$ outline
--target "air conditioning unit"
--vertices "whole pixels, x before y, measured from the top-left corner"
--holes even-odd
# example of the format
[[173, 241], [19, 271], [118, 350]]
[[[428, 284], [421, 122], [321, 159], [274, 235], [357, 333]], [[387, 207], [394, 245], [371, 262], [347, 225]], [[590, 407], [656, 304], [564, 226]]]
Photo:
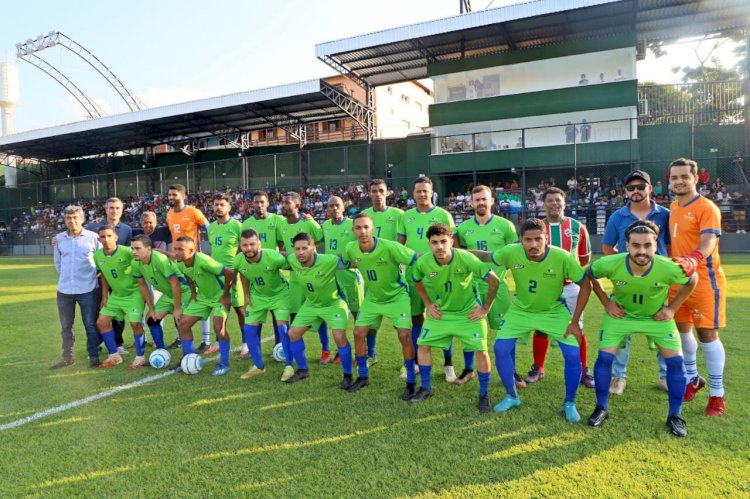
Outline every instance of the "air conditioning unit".
[[638, 116], [648, 116], [649, 112], [648, 99], [639, 99], [638, 102]]

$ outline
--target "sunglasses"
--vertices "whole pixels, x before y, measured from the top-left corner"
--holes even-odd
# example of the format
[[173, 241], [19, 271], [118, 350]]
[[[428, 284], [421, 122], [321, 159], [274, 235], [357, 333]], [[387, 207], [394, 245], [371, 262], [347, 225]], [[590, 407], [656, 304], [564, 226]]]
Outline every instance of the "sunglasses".
[[631, 192], [636, 191], [634, 190], [644, 191], [646, 188], [647, 184], [638, 184], [634, 185], [629, 185], [625, 187], [626, 191]]

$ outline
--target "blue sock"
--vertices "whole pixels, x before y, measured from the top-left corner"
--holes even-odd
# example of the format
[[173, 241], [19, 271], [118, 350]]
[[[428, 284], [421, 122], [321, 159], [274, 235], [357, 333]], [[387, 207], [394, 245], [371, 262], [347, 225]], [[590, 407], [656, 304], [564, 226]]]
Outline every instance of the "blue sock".
[[330, 351], [328, 328], [327, 323], [322, 323], [318, 330], [320, 341], [322, 347], [322, 351]]
[[[564, 372], [566, 392], [564, 402], [575, 402], [577, 390], [580, 384], [582, 369], [579, 347], [569, 345], [562, 343], [558, 344], [564, 359]], [[611, 370], [611, 362], [610, 367]]]
[[110, 330], [104, 333], [100, 333], [103, 341], [104, 342], [109, 354], [117, 353], [117, 346], [116, 341], [114, 335], [114, 330]]
[[193, 353], [194, 353], [194, 344], [193, 339], [186, 340], [180, 339], [180, 343], [183, 351], [183, 355], [187, 355]]
[[415, 358], [416, 358], [416, 354], [418, 350], [417, 340], [421, 332], [422, 325], [420, 324], [413, 324], [411, 328], [411, 338], [415, 354]]
[[298, 369], [303, 370], [308, 370], [306, 359], [305, 346], [304, 341], [301, 337], [299, 340], [294, 341], [290, 341], [290, 349], [292, 353], [294, 359], [297, 363]]
[[686, 370], [684, 364], [684, 358], [679, 355], [668, 359], [664, 359], [667, 367], [667, 373], [666, 377], [669, 399], [669, 416], [680, 416], [686, 384]]
[[421, 382], [421, 387], [424, 389], [431, 389], [431, 373], [432, 365], [423, 365], [419, 365], [420, 370]]
[[219, 346], [220, 360], [220, 364], [225, 366], [229, 366], [230, 342], [229, 338], [225, 339], [227, 340], [222, 340], [218, 341]]
[[446, 366], [452, 366], [452, 353], [453, 345], [452, 342], [448, 349], [443, 350], [445, 363]]
[[367, 355], [363, 356], [356, 356], [357, 362], [358, 372], [358, 376], [362, 378], [369, 378], [369, 373], [367, 365]]
[[416, 383], [415, 364], [415, 359], [404, 359], [404, 365], [406, 369], [406, 383]]
[[138, 335], [134, 335], [134, 342], [137, 356], [143, 356], [145, 353], [145, 333]]
[[491, 374], [490, 372], [478, 372], [479, 388], [479, 397], [486, 397], [488, 393]]
[[160, 323], [152, 326], [148, 326], [153, 340], [156, 345], [160, 350], [165, 348], [163, 336], [163, 329]]
[[262, 331], [263, 323], [262, 323], [258, 325], [257, 330], [257, 334], [259, 341], [262, 337]]
[[475, 352], [471, 351], [464, 351], [463, 354], [465, 365], [465, 369], [474, 371], [474, 366]]
[[264, 369], [264, 362], [262, 357], [261, 344], [260, 338], [257, 332], [261, 325], [245, 325], [243, 329], [243, 336], [246, 340], [251, 358], [255, 366], [260, 369]]
[[372, 332], [368, 332], [366, 337], [367, 349], [367, 356], [372, 358], [376, 356], [376, 343], [377, 335]]
[[615, 355], [604, 351], [600, 350], [594, 368], [595, 387], [596, 393], [597, 404], [605, 410], [608, 410], [609, 389], [612, 375], [612, 365], [615, 359]]
[[[274, 332], [274, 345], [279, 343], [282, 342], [279, 326], [276, 319], [274, 315], [272, 313], [272, 320]], [[259, 333], [260, 335], [260, 330]]]
[[[342, 347], [338, 347], [338, 352], [341, 363], [343, 374], [351, 376], [352, 372], [352, 353], [351, 344], [347, 341], [346, 345]], [[366, 360], [365, 365], [366, 367]]]
[[515, 398], [518, 398], [515, 382], [514, 374], [515, 370], [515, 359], [513, 355], [515, 348], [516, 339], [496, 339], [494, 346], [496, 368], [498, 372], [507, 394]]
[[288, 334], [289, 325], [285, 323], [283, 324], [278, 324], [275, 329], [276, 333], [279, 337], [281, 342], [285, 357], [285, 366], [292, 366], [294, 361], [292, 350], [290, 344], [290, 340]]

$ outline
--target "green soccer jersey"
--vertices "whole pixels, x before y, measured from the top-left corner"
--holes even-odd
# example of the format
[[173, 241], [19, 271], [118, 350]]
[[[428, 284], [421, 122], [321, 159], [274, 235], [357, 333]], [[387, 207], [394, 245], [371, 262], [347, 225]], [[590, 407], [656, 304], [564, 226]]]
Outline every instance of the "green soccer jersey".
[[[458, 239], [461, 247], [471, 250], [480, 250], [493, 252], [503, 248], [507, 245], [518, 242], [518, 237], [513, 223], [502, 217], [492, 215], [486, 224], [480, 224], [475, 217], [470, 218], [459, 225], [458, 230]], [[492, 264], [487, 264], [498, 276], [502, 280], [504, 279], [506, 270], [505, 268]], [[487, 287], [483, 280], [478, 284], [481, 292]]]
[[132, 264], [133, 260], [131, 247], [117, 245], [114, 252], [110, 255], [105, 255], [103, 248], [98, 249], [94, 255], [94, 259], [97, 269], [101, 272], [115, 296], [126, 297], [130, 296], [134, 293], [138, 293], [137, 283], [133, 277], [132, 270]]
[[286, 218], [282, 218], [277, 228], [277, 241], [280, 247], [283, 245], [286, 252], [290, 254], [294, 252], [293, 239], [298, 233], [306, 233], [311, 235], [316, 243], [320, 242], [323, 238], [322, 230], [320, 226], [316, 221], [307, 219], [300, 217], [296, 223], [289, 223]]
[[277, 230], [284, 218], [278, 214], [267, 213], [267, 218], [259, 219], [252, 215], [243, 222], [241, 227], [242, 231], [249, 229], [255, 230], [261, 243], [262, 249], [278, 250], [277, 234]]
[[396, 242], [375, 237], [375, 244], [371, 252], [365, 253], [360, 249], [358, 241], [352, 241], [346, 247], [342, 257], [345, 264], [351, 264], [357, 268], [363, 276], [365, 288], [365, 299], [379, 303], [387, 303], [396, 299], [400, 293], [408, 295], [408, 288], [401, 270], [400, 265], [408, 266], [414, 264], [416, 255], [414, 251]]
[[225, 266], [209, 256], [202, 253], [195, 253], [193, 265], [189, 267], [183, 262], [177, 262], [177, 269], [194, 282], [199, 295], [208, 300], [218, 300], [223, 293], [224, 287], [224, 279], [223, 274]]
[[149, 262], [145, 262], [133, 261], [132, 268], [133, 278], [144, 278], [155, 289], [173, 299], [172, 288], [169, 279], [174, 276], [179, 279], [182, 285], [183, 300], [190, 296], [190, 291], [187, 287], [187, 282], [181, 272], [177, 270], [176, 263], [172, 261], [169, 257], [159, 252], [153, 251]]
[[292, 274], [303, 291], [307, 304], [316, 307], [329, 307], [344, 299], [340, 293], [335, 277], [341, 261], [339, 257], [335, 255], [320, 254], [316, 252], [313, 258], [313, 264], [309, 267], [303, 266], [297, 259], [294, 254], [290, 254], [287, 259], [290, 266]]
[[242, 229], [242, 224], [237, 220], [230, 218], [227, 222], [223, 223], [215, 221], [210, 224], [207, 229], [208, 238], [211, 248], [211, 257], [215, 260], [227, 266], [231, 265], [239, 247], [240, 237]]
[[584, 271], [577, 261], [575, 256], [568, 252], [556, 247], [547, 247], [545, 256], [541, 261], [535, 262], [527, 258], [522, 244], [513, 244], [492, 253], [492, 260], [494, 264], [504, 266], [510, 270], [515, 282], [515, 296], [510, 307], [516, 307], [528, 312], [544, 312], [561, 305], [560, 299], [566, 278], [573, 282], [580, 283], [584, 277]]
[[589, 269], [589, 274], [595, 278], [607, 278], [613, 283], [612, 299], [623, 307], [628, 317], [639, 319], [649, 319], [654, 316], [667, 301], [670, 286], [674, 284], [686, 285], [690, 280], [683, 272], [681, 268], [669, 258], [655, 255], [650, 269], [640, 276], [633, 275], [631, 271], [629, 253], [621, 253], [604, 257], [594, 262]]
[[436, 223], [442, 223], [448, 225], [451, 229], [455, 231], [455, 225], [452, 216], [445, 210], [439, 207], [434, 207], [425, 212], [421, 212], [414, 208], [408, 210], [403, 214], [399, 226], [398, 235], [406, 238], [405, 245], [421, 255], [430, 253], [429, 241], [426, 235], [430, 226]]
[[474, 280], [475, 276], [484, 279], [490, 272], [482, 262], [468, 251], [454, 248], [450, 262], [441, 266], [431, 252], [420, 257], [414, 265], [413, 278], [416, 283], [426, 279], [431, 283], [431, 287], [437, 296], [441, 312], [458, 314], [468, 312], [475, 306], [479, 304], [478, 293]]
[[233, 262], [232, 269], [247, 279], [250, 285], [250, 292], [251, 296], [258, 295], [270, 298], [277, 295], [288, 288], [288, 283], [279, 270], [288, 270], [289, 266], [285, 257], [275, 250], [261, 249], [260, 256], [258, 262], [252, 263], [247, 261], [244, 254], [241, 253], [236, 256]]
[[376, 211], [371, 207], [362, 211], [372, 217], [374, 230], [373, 235], [380, 239], [385, 239], [391, 241], [397, 241], [399, 228], [404, 212], [398, 208], [392, 207], [387, 207], [382, 211]]
[[353, 224], [353, 219], [345, 218], [338, 224], [334, 224], [330, 219], [325, 221], [322, 226], [324, 242], [324, 254], [332, 254], [341, 255], [349, 242], [357, 240], [352, 230]]

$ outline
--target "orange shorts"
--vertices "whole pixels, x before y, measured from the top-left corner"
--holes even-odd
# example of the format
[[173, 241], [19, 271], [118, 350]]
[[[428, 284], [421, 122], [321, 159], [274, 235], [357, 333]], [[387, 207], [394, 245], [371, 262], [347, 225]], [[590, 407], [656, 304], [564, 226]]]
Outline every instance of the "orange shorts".
[[[723, 270], [719, 269], [712, 275], [705, 271], [699, 271], [699, 280], [698, 285], [676, 313], [673, 319], [678, 323], [692, 323], [696, 328], [705, 329], [716, 329], [725, 327], [726, 321], [726, 281]], [[678, 287], [674, 286], [670, 289], [670, 301], [676, 294]]]

